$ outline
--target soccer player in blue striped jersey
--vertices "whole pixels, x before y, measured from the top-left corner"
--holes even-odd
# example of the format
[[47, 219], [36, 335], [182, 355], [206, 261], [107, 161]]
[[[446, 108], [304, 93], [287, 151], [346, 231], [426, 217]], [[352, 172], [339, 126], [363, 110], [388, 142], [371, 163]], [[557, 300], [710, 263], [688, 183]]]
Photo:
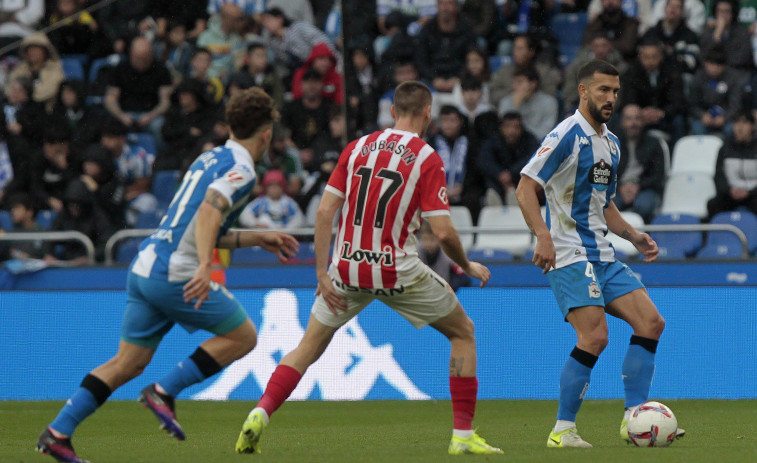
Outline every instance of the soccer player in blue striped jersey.
[[[612, 201], [617, 186], [617, 169], [620, 151], [618, 138], [608, 130], [605, 124], [611, 118], [620, 86], [619, 72], [609, 63], [597, 60], [585, 64], [578, 72], [579, 109], [548, 134], [523, 170], [516, 194], [525, 219], [537, 239], [532, 262], [546, 273], [565, 321], [571, 324], [577, 335], [577, 343], [564, 365], [560, 379], [560, 396], [556, 424], [547, 441], [548, 447], [592, 447], [578, 435], [575, 420], [589, 384], [591, 371], [608, 341], [606, 314], [622, 319], [634, 329], [622, 368], [626, 410], [621, 423], [620, 436], [628, 442], [627, 420], [634, 408], [647, 400], [655, 367], [655, 354], [665, 323], [641, 282], [626, 265], [616, 260], [614, 249], [605, 236], [609, 230], [633, 243], [648, 263], [658, 256], [657, 245], [648, 234], [639, 232], [625, 221]], [[542, 219], [538, 196], [543, 189], [547, 202], [547, 220]]]
[[138, 399], [157, 416], [163, 429], [180, 440], [186, 438], [174, 412], [174, 398], [185, 388], [218, 373], [226, 366], [250, 352], [256, 344], [256, 329], [243, 307], [226, 288], [211, 281], [211, 263], [214, 248], [233, 248], [259, 246], [275, 253], [283, 263], [297, 252], [298, 244], [292, 236], [278, 232], [229, 230], [247, 202], [255, 181], [254, 163], [260, 160], [270, 143], [273, 123], [278, 117], [273, 99], [259, 88], [252, 88], [234, 96], [227, 105], [226, 115], [232, 134], [227, 143], [200, 155], [188, 170], [157, 230], [144, 240], [128, 272], [127, 285], [128, 298], [122, 326], [119, 349], [115, 357], [90, 372], [83, 380], [79, 389], [68, 400], [55, 420], [43, 431], [37, 443], [37, 450], [65, 462], [84, 462], [76, 454], [71, 443], [71, 435], [80, 423], [102, 405], [114, 390], [139, 375], [149, 363], [162, 338], [177, 323], [191, 333], [201, 328], [215, 334], [159, 381], [144, 388]]

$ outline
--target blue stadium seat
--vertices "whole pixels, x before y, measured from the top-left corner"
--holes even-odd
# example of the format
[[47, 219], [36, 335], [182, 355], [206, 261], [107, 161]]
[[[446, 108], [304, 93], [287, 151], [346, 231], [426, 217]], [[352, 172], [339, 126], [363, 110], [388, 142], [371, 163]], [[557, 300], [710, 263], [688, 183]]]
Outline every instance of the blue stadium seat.
[[557, 38], [559, 45], [560, 61], [563, 66], [569, 65], [581, 45], [585, 28], [588, 21], [588, 13], [582, 12], [580, 13], [561, 13], [553, 16], [550, 23], [550, 28], [553, 34]]
[[[740, 240], [733, 233], [725, 231], [708, 232], [706, 245], [700, 251], [697, 255], [698, 258], [707, 259], [736, 259], [741, 257], [742, 247]], [[737, 227], [746, 234], [748, 245], [748, 252], [752, 255], [757, 247], [757, 216], [750, 212], [746, 211], [732, 211], [719, 213], [712, 218], [710, 224], [729, 224]]]
[[173, 198], [177, 187], [180, 172], [177, 170], [164, 170], [162, 171], [158, 171], [153, 174], [152, 192], [158, 201], [159, 207], [166, 208]]
[[502, 56], [494, 55], [489, 58], [491, 73], [494, 74], [500, 68], [510, 63], [512, 59], [510, 56]]
[[137, 254], [139, 250], [139, 247], [143, 239], [141, 238], [133, 238], [122, 241], [119, 245], [118, 250], [116, 256], [116, 262], [126, 264], [130, 263]]
[[53, 210], [40, 210], [36, 215], [35, 220], [38, 226], [44, 230], [50, 230], [53, 221], [57, 215], [57, 212]]
[[[651, 236], [657, 242], [659, 250], [659, 259], [684, 259], [688, 256], [693, 256], [702, 246], [702, 232], [651, 232]], [[685, 214], [658, 214], [652, 221], [651, 225], [687, 225], [700, 224], [700, 220], [696, 216]]]
[[88, 79], [90, 83], [94, 83], [97, 79], [98, 74], [103, 67], [111, 67], [115, 66], [121, 62], [125, 58], [120, 55], [113, 55], [106, 57], [93, 60], [89, 70]]
[[85, 80], [84, 68], [80, 60], [76, 58], [72, 57], [61, 57], [61, 62], [66, 79], [73, 80]]
[[0, 230], [8, 231], [12, 230], [13, 224], [11, 216], [9, 212], [4, 210], [0, 210]]
[[491, 263], [513, 261], [515, 257], [509, 252], [504, 250], [494, 249], [479, 249], [468, 252], [468, 258], [471, 260], [483, 263]]
[[272, 253], [260, 247], [250, 247], [246, 248], [233, 249], [232, 253], [232, 262], [236, 264], [242, 263], [243, 264], [273, 264], [279, 262], [278, 257]]
[[152, 133], [146, 132], [140, 132], [136, 133], [132, 133], [127, 136], [127, 142], [131, 145], [135, 147], [143, 148], [147, 153], [155, 155], [157, 154], [157, 149], [155, 139]]

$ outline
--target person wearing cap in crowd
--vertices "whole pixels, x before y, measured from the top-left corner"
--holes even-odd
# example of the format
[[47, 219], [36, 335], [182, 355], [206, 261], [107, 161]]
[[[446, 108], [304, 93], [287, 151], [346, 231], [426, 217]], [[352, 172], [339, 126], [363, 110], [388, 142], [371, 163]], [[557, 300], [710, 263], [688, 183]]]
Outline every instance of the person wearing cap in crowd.
[[267, 171], [262, 182], [264, 193], [246, 206], [239, 218], [240, 225], [249, 228], [262, 228], [284, 230], [291, 230], [300, 227], [304, 224], [304, 215], [295, 201], [286, 194], [287, 181], [283, 172], [277, 169]]

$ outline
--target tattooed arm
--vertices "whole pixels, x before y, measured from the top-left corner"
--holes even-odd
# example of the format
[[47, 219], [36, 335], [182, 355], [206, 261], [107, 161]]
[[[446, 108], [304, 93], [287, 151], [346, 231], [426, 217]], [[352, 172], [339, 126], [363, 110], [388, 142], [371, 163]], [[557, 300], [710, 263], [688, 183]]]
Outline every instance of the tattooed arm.
[[645, 257], [644, 262], [652, 262], [658, 257], [658, 248], [656, 242], [646, 233], [641, 233], [628, 223], [622, 216], [612, 200], [605, 211], [605, 218], [610, 231], [632, 243]]
[[199, 309], [202, 303], [208, 296], [210, 288], [210, 281], [212, 257], [224, 213], [230, 206], [225, 197], [219, 192], [209, 187], [203, 201], [198, 210], [195, 231], [195, 240], [199, 263], [194, 276], [184, 287], [184, 296], [185, 302], [195, 301], [195, 309]]

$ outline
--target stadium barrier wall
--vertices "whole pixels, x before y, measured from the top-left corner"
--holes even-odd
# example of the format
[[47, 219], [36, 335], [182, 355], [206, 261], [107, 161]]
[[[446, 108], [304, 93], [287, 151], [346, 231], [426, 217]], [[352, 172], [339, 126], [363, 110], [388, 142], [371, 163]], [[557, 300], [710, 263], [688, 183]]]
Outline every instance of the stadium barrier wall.
[[[73, 290], [65, 291], [4, 291], [0, 296], [0, 359], [0, 400], [62, 400], [69, 397], [89, 370], [106, 360], [116, 352], [125, 298], [124, 290]], [[659, 347], [651, 398], [757, 398], [757, 367], [752, 360], [757, 342], [757, 320], [754, 316], [757, 294], [754, 287], [724, 286], [652, 287], [648, 291], [666, 319], [666, 330]], [[387, 307], [374, 302], [336, 336], [323, 358], [310, 369], [292, 398], [336, 400], [384, 399], [448, 399], [448, 342], [431, 328], [417, 330]], [[560, 368], [575, 343], [573, 331], [563, 322], [549, 287], [463, 288], [457, 294], [477, 327], [479, 395], [485, 399], [557, 399]], [[272, 289], [238, 289], [233, 291], [259, 328], [259, 343], [254, 352], [221, 374], [184, 391], [180, 398], [257, 400], [276, 364], [300, 339], [314, 298], [312, 289]], [[615, 399], [623, 396], [620, 368], [632, 330], [622, 323], [610, 318], [610, 343], [594, 369], [587, 399]], [[115, 393], [113, 399], [133, 400], [145, 384], [156, 380], [195, 349], [208, 335], [199, 332], [191, 336], [178, 326], [169, 333], [144, 374]]]

